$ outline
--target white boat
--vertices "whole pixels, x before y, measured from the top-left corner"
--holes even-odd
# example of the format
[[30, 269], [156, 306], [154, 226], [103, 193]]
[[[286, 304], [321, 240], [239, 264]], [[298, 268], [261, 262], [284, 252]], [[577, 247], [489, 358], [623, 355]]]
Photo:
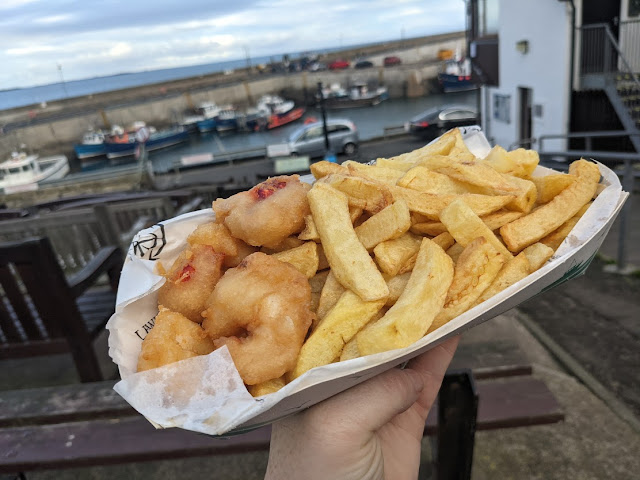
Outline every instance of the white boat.
[[0, 163], [0, 189], [6, 194], [28, 191], [37, 190], [40, 184], [46, 181], [60, 179], [64, 177], [69, 171], [69, 164], [66, 155], [58, 155], [41, 158], [37, 155], [28, 155], [23, 152], [13, 152], [10, 158]]
[[293, 110], [295, 105], [294, 101], [289, 100], [285, 100], [281, 97], [277, 95], [264, 95], [258, 100], [256, 110], [269, 114], [283, 115]]

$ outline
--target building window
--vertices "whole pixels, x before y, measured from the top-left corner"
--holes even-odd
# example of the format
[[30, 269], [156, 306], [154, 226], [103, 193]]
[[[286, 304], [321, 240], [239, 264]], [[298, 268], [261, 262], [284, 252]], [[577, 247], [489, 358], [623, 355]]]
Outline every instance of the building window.
[[640, 0], [629, 0], [628, 9], [628, 17], [632, 17], [639, 16], [640, 14]]
[[478, 33], [479, 37], [498, 34], [499, 18], [499, 7], [498, 0], [480, 0], [478, 3]]
[[493, 118], [499, 121], [509, 124], [510, 122], [510, 103], [511, 95], [495, 94], [493, 96]]

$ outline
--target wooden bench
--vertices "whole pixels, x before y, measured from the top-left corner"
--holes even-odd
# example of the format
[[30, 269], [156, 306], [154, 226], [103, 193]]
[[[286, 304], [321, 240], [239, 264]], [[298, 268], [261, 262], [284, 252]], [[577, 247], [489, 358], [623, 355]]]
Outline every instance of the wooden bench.
[[34, 237], [48, 237], [52, 245], [57, 259], [65, 274], [72, 274], [87, 265], [100, 249], [109, 246], [117, 246], [126, 251], [135, 233], [162, 220], [199, 208], [203, 201], [202, 197], [189, 195], [188, 200], [185, 192], [180, 192], [180, 206], [175, 207], [170, 196], [140, 196], [129, 199], [121, 195], [104, 197], [104, 203], [89, 199], [83, 199], [67, 205], [59, 205], [57, 210], [21, 218], [2, 220], [0, 226], [0, 242], [14, 242]]
[[[0, 359], [30, 357], [70, 352], [82, 382], [98, 381], [103, 379], [92, 343], [115, 310], [115, 293], [123, 260], [121, 250], [116, 247], [106, 247], [98, 251], [84, 268], [68, 279], [59, 264], [48, 238], [38, 238], [0, 245]], [[100, 277], [106, 274], [110, 282], [99, 288], [93, 288]]]
[[[131, 408], [112, 388], [114, 381], [36, 389], [0, 392], [0, 473], [11, 473], [135, 462], [230, 454], [269, 449], [270, 427], [263, 427], [248, 433], [227, 438], [216, 438], [180, 429], [157, 430], [143, 417]], [[475, 431], [555, 423], [563, 420], [564, 415], [553, 395], [543, 382], [531, 376], [531, 368], [526, 366], [514, 366], [477, 372], [475, 390], [477, 394], [477, 417], [464, 419], [468, 424], [472, 424], [471, 439]], [[439, 435], [438, 418], [445, 419], [454, 412], [453, 405], [440, 403], [438, 407], [432, 408], [424, 429], [425, 435]], [[443, 444], [444, 435], [439, 441], [442, 447], [439, 451], [458, 450], [456, 443]], [[451, 372], [447, 378], [459, 376], [461, 372]], [[454, 379], [454, 387], [448, 391], [458, 392]]]

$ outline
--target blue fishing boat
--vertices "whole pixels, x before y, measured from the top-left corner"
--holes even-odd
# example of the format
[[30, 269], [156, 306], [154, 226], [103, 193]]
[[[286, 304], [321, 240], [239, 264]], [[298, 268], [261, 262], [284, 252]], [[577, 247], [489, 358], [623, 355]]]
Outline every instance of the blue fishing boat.
[[[189, 135], [187, 130], [184, 127], [180, 126], [164, 130], [156, 131], [152, 128], [149, 129], [150, 132], [148, 138], [144, 143], [145, 147], [148, 152], [165, 148], [187, 141]], [[121, 135], [111, 135], [105, 141], [107, 158], [113, 159], [135, 155], [137, 149], [141, 142], [139, 140], [140, 136], [133, 132], [126, 132]]]
[[200, 118], [196, 120], [197, 130], [201, 133], [207, 133], [215, 130], [217, 125], [217, 118], [221, 110], [214, 102], [204, 102], [199, 105], [197, 109], [199, 113]]
[[216, 125], [215, 127], [218, 132], [224, 132], [233, 131], [237, 130], [238, 126], [238, 122], [237, 113], [235, 107], [228, 105], [220, 108], [219, 114], [215, 117]]
[[477, 89], [478, 87], [472, 80], [471, 64], [468, 58], [462, 59], [452, 59], [446, 61], [442, 69], [438, 74], [438, 81], [443, 92], [447, 93], [452, 92], [463, 91]]
[[104, 143], [106, 133], [100, 130], [96, 131], [91, 130], [86, 132], [83, 136], [81, 143], [75, 144], [73, 146], [77, 159], [83, 160], [106, 155], [106, 149]]

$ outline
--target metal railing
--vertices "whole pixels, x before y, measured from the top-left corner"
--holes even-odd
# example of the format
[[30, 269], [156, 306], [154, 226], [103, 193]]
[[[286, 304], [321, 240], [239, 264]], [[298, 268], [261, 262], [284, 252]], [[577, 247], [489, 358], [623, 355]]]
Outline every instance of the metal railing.
[[582, 77], [582, 86], [588, 86], [588, 79], [583, 78], [594, 75], [608, 77], [617, 74], [623, 74], [628, 80], [633, 82], [640, 88], [640, 80], [636, 73], [640, 68], [640, 21], [621, 22], [620, 29], [620, 37], [624, 42], [621, 47], [612, 32], [609, 24], [603, 23], [584, 25], [578, 28], [580, 39], [579, 73]]
[[640, 72], [640, 20], [628, 20], [620, 22], [619, 28], [618, 43], [624, 57], [628, 60], [630, 69], [637, 74]]

